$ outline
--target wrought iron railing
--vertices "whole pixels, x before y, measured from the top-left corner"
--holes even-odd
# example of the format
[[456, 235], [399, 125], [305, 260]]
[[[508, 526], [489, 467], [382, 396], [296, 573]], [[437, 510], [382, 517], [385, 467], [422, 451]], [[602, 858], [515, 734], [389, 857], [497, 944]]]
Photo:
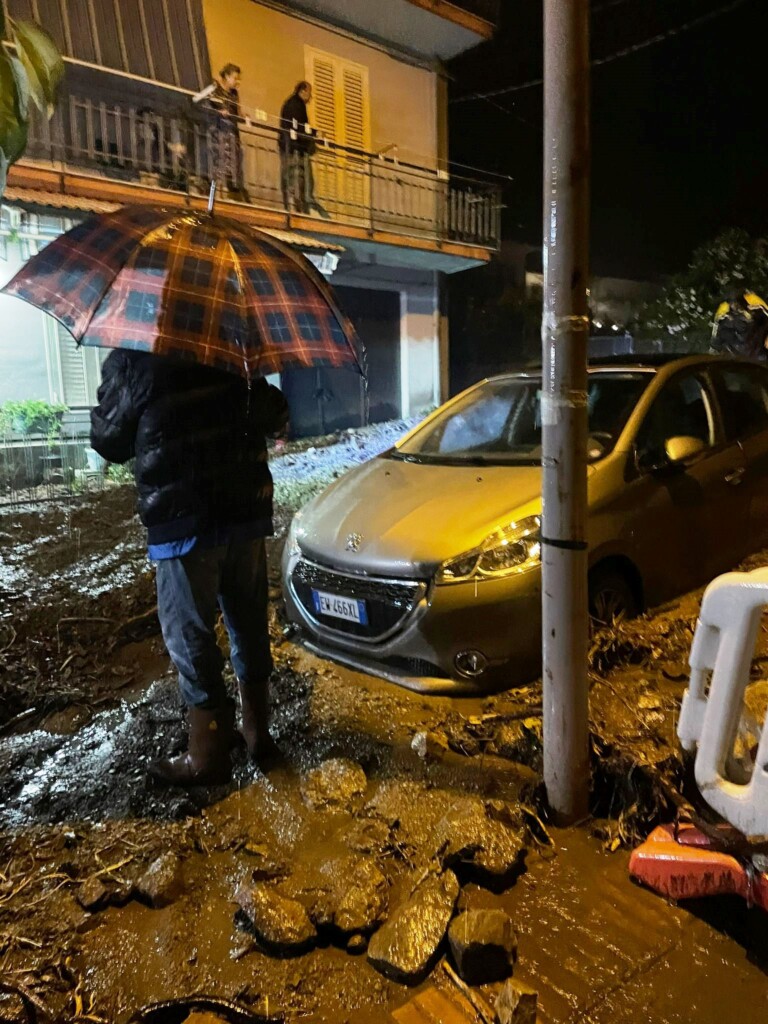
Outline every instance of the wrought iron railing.
[[[320, 139], [309, 164], [314, 180], [314, 196], [330, 222], [438, 241], [455, 241], [495, 249], [499, 246], [501, 198], [498, 186], [400, 162], [390, 154], [378, 155], [344, 147]], [[46, 162], [115, 180], [146, 184], [163, 189], [206, 195], [212, 178], [220, 176], [221, 140], [216, 120], [193, 109], [189, 114], [123, 107], [69, 95], [60, 104], [51, 122], [35, 118], [25, 159]], [[228, 197], [271, 210], [286, 208], [284, 165], [279, 146], [280, 130], [265, 125], [241, 123], [237, 143], [242, 160], [242, 190]]]

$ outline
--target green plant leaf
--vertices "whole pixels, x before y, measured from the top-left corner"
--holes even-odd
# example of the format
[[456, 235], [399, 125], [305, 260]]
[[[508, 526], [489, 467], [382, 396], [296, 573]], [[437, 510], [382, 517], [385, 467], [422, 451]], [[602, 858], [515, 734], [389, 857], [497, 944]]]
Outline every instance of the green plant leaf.
[[26, 77], [22, 66], [18, 60], [8, 54], [0, 46], [0, 147], [8, 166], [20, 157], [26, 147], [28, 126], [26, 121], [29, 94], [25, 86]]
[[62, 56], [51, 36], [37, 24], [25, 21], [21, 22], [11, 21], [11, 27], [18, 55], [28, 76], [31, 96], [37, 107], [50, 118], [53, 113], [58, 88], [63, 77], [65, 68]]

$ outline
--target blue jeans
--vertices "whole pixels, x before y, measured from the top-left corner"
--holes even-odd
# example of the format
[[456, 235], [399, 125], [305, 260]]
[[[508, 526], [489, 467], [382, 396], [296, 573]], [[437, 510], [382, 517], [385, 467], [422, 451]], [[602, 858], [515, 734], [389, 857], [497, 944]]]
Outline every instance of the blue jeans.
[[268, 580], [264, 538], [259, 538], [210, 548], [194, 548], [186, 555], [157, 562], [158, 614], [167, 650], [178, 672], [181, 695], [187, 706], [219, 707], [226, 699], [226, 689], [222, 677], [223, 657], [216, 640], [215, 629], [219, 607], [229, 636], [231, 661], [239, 682], [246, 689], [264, 687], [273, 667], [268, 631]]

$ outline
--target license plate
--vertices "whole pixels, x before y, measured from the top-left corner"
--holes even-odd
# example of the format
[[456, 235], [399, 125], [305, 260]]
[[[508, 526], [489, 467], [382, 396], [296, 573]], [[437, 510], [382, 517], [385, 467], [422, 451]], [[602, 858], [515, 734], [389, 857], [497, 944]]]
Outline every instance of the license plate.
[[320, 591], [312, 590], [314, 607], [317, 614], [334, 617], [364, 625], [368, 625], [368, 619], [366, 605], [364, 601]]

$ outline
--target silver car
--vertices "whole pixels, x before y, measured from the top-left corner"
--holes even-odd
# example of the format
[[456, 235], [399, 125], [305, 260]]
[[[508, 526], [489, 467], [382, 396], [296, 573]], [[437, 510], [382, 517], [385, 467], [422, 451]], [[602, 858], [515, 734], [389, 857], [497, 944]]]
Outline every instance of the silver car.
[[[300, 628], [307, 646], [338, 661], [425, 692], [479, 692], [527, 681], [540, 672], [541, 376], [519, 372], [482, 381], [441, 407], [387, 452], [346, 474], [300, 511], [292, 523], [283, 556], [284, 588], [288, 617]], [[717, 356], [609, 360], [590, 369], [588, 396], [589, 589], [591, 614], [598, 622], [631, 615], [704, 582], [768, 542], [768, 368]]]

